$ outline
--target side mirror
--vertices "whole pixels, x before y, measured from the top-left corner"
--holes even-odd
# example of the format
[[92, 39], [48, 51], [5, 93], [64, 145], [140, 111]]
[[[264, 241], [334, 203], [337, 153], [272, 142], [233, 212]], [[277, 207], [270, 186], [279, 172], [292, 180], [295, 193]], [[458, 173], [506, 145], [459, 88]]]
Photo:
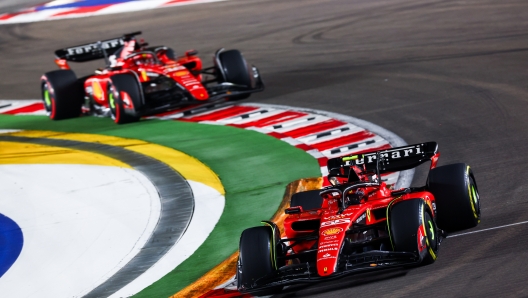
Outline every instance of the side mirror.
[[198, 54], [198, 51], [193, 49], [189, 50], [188, 49], [185, 53], [185, 56], [189, 57], [194, 56]]

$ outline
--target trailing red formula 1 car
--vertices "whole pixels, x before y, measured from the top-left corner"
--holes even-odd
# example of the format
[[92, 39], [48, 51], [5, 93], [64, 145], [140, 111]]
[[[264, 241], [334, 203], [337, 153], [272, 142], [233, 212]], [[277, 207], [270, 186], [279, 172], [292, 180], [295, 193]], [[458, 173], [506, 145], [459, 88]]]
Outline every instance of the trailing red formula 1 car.
[[[77, 117], [83, 112], [91, 115], [110, 116], [119, 124], [138, 121], [140, 117], [152, 115], [188, 105], [210, 103], [225, 100], [238, 100], [246, 98], [252, 93], [264, 90], [264, 86], [257, 68], [248, 65], [239, 51], [219, 49], [214, 56], [214, 66], [202, 69], [202, 61], [195, 50], [186, 51], [184, 56], [176, 57], [173, 50], [164, 46], [150, 47], [134, 37], [142, 32], [134, 32], [121, 37], [57, 50], [55, 62], [61, 69], [44, 74], [41, 79], [42, 96], [46, 110], [52, 120], [57, 120]], [[104, 58], [107, 67], [97, 69], [93, 75], [77, 78], [67, 62], [83, 62]]]
[[[329, 180], [332, 185], [322, 189], [297, 193], [291, 197], [290, 207], [285, 211], [288, 215], [284, 224], [285, 238], [281, 239], [279, 227], [273, 223], [265, 221], [265, 225], [244, 230], [240, 238], [239, 255], [237, 266], [237, 284], [239, 292], [260, 295], [272, 294], [287, 284], [320, 281], [358, 272], [401, 266], [430, 264], [436, 260], [440, 243], [447, 233], [475, 227], [480, 222], [480, 202], [475, 178], [469, 166], [462, 163], [436, 167], [439, 154], [435, 141], [357, 155], [352, 155], [328, 160]], [[432, 161], [426, 186], [393, 190], [380, 180], [380, 174], [410, 169], [428, 161]]]

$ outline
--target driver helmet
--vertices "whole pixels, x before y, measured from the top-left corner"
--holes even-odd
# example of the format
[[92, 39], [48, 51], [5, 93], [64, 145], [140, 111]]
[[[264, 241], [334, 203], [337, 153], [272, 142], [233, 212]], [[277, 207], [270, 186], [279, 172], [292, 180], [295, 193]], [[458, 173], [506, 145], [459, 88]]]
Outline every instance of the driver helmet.
[[132, 57], [133, 60], [135, 65], [148, 65], [155, 64], [155, 60], [152, 54], [144, 53], [140, 54], [139, 54]]

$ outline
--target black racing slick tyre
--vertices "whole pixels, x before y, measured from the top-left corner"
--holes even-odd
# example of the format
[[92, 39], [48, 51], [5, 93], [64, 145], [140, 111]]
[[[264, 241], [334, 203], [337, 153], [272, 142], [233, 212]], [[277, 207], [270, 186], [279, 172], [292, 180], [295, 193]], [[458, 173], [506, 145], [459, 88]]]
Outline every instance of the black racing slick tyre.
[[[217, 66], [222, 76], [221, 76], [224, 82], [228, 82], [237, 85], [245, 86], [248, 88], [254, 88], [255, 86], [254, 79], [250, 75], [250, 71], [245, 59], [242, 55], [239, 50], [226, 50], [228, 51], [223, 51], [218, 54], [218, 62], [219, 62]], [[234, 97], [230, 97], [231, 100], [239, 100], [247, 98], [251, 95], [249, 93]]]
[[389, 226], [390, 236], [394, 251], [401, 252], [414, 252], [418, 257], [418, 263], [422, 265], [431, 264], [436, 260], [437, 256], [439, 236], [437, 227], [428, 210], [425, 202], [421, 199], [412, 199], [397, 203], [390, 207], [389, 216]]
[[254, 290], [254, 286], [257, 285], [260, 279], [273, 273], [276, 269], [276, 258], [274, 248], [274, 238], [272, 230], [269, 226], [252, 227], [244, 230], [240, 238], [239, 251], [239, 257], [237, 263], [237, 268], [236, 277], [238, 290], [244, 293], [250, 293], [256, 296], [270, 295], [280, 291], [283, 287], [276, 287], [259, 290], [257, 286]]
[[77, 117], [81, 114], [81, 110], [83, 101], [83, 88], [82, 83], [76, 77], [75, 73], [70, 70], [55, 70], [44, 74], [41, 78], [41, 93], [45, 109], [51, 120], [59, 120]]
[[438, 167], [430, 171], [427, 183], [428, 190], [434, 195], [436, 204], [437, 214], [437, 223], [439, 228], [449, 232], [454, 232], [475, 227], [480, 221], [480, 204], [479, 195], [475, 178], [471, 169], [467, 164], [461, 163]]
[[111, 82], [108, 86], [108, 102], [114, 122], [118, 124], [124, 124], [140, 121], [140, 115], [138, 111], [142, 106], [142, 102], [141, 89], [138, 80], [133, 75], [125, 74], [120, 74], [110, 77]]
[[292, 195], [290, 203], [290, 207], [294, 207], [301, 206], [303, 210], [320, 209], [323, 203], [323, 199], [320, 195], [320, 190], [311, 190], [297, 193]]

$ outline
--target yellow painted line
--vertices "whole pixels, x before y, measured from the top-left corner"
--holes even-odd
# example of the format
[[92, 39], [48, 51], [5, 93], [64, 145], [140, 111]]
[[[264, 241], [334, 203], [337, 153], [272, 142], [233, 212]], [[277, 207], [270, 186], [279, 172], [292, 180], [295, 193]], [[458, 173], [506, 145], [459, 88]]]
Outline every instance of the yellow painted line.
[[146, 142], [141, 140], [116, 137], [112, 136], [77, 133], [68, 133], [49, 131], [17, 131], [6, 135], [26, 137], [41, 138], [57, 139], [96, 143], [100, 143], [113, 146], [121, 147], [150, 157], [158, 160], [168, 165], [181, 174], [185, 179], [202, 183], [218, 191], [220, 194], [225, 195], [225, 191], [218, 176], [208, 167], [197, 159], [184, 153], [171, 148]]
[[98, 165], [111, 166], [127, 168], [131, 168], [131, 166], [118, 160], [99, 154], [90, 152], [58, 147], [34, 144], [11, 142], [0, 142], [0, 164], [75, 164]]
[[[225, 260], [216, 266], [193, 283], [170, 297], [171, 298], [186, 298], [199, 297], [206, 294], [210, 291], [230, 280], [236, 273], [236, 268], [239, 252], [237, 251]], [[282, 236], [284, 236], [284, 221], [287, 216], [284, 211], [288, 207], [292, 195], [299, 192], [318, 189], [322, 189], [323, 179], [320, 177], [316, 178], [309, 178], [297, 180], [287, 185], [283, 199], [278, 209], [272, 218], [271, 221], [278, 225]]]

